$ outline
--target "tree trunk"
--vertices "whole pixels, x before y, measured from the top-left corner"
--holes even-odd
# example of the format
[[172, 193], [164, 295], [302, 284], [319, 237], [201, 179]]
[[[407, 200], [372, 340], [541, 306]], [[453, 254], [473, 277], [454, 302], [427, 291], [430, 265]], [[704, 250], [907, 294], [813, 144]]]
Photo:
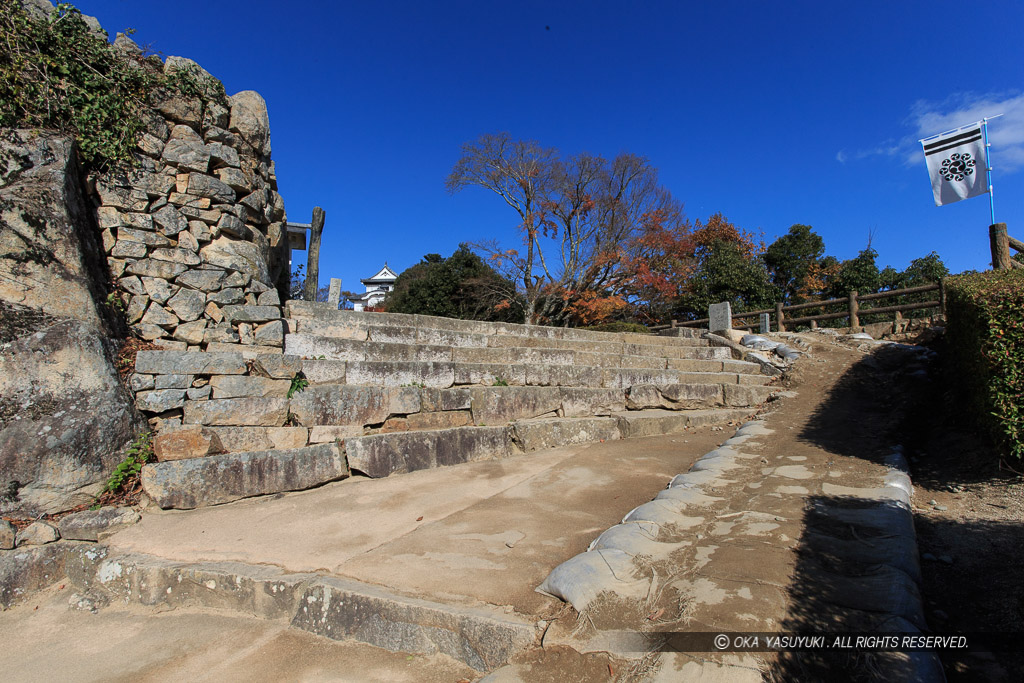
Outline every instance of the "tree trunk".
[[309, 244], [307, 254], [307, 275], [304, 286], [303, 299], [312, 302], [316, 301], [318, 287], [319, 263], [319, 253], [322, 233], [325, 221], [325, 211], [320, 207], [315, 207], [313, 210]]

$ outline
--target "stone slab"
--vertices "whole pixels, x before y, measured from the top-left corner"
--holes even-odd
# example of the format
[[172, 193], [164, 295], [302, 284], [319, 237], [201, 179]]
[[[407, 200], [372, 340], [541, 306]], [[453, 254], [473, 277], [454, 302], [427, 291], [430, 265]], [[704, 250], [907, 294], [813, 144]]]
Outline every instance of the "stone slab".
[[405, 432], [356, 437], [346, 440], [346, 450], [350, 467], [373, 478], [385, 477], [394, 474], [441, 467], [467, 462], [509, 457], [510, 453], [509, 439], [505, 427], [463, 427], [459, 428], [419, 432]]
[[341, 425], [363, 426], [381, 424], [391, 415], [404, 415], [419, 412], [421, 405], [419, 389], [415, 387], [380, 387], [330, 384], [309, 386], [303, 391], [294, 395], [290, 403], [290, 410], [299, 424], [304, 426]]
[[345, 373], [345, 381], [349, 384], [375, 386], [407, 386], [412, 385], [439, 388], [451, 387], [455, 379], [455, 364], [443, 362], [362, 361], [349, 361]]
[[528, 452], [586, 443], [616, 440], [620, 435], [617, 418], [609, 417], [591, 417], [587, 418], [553, 418], [517, 421], [512, 424], [511, 438], [521, 450]]
[[291, 387], [291, 381], [287, 379], [273, 379], [261, 377], [234, 375], [216, 375], [209, 380], [212, 388], [212, 399], [219, 399], [255, 397], [285, 397]]
[[165, 374], [202, 375], [215, 374], [220, 375], [245, 374], [246, 366], [241, 353], [220, 353], [155, 350], [138, 351], [136, 358], [136, 372], [151, 374]]
[[190, 424], [234, 426], [242, 426], [246, 425], [276, 427], [284, 425], [288, 418], [289, 410], [289, 401], [285, 398], [236, 398], [202, 401], [190, 401], [185, 403], [183, 423]]
[[143, 467], [141, 478], [143, 488], [147, 495], [162, 508], [188, 509], [224, 503], [248, 497], [288, 491], [302, 490], [347, 477], [349, 473], [344, 456], [335, 444], [323, 444], [298, 449], [259, 451], [247, 453], [218, 455], [202, 458], [150, 464]]
[[480, 426], [489, 426], [502, 425], [516, 419], [531, 418], [555, 413], [561, 406], [561, 394], [558, 387], [533, 387], [498, 386], [494, 387], [473, 387], [469, 389], [474, 423]]
[[310, 430], [305, 427], [253, 427], [211, 426], [202, 428], [204, 434], [208, 434], [213, 437], [221, 444], [223, 451], [231, 453], [269, 450], [294, 449], [306, 446]]
[[63, 539], [69, 540], [98, 541], [103, 534], [112, 533], [135, 524], [142, 518], [136, 510], [126, 507], [104, 507], [97, 510], [87, 510], [64, 516], [58, 521], [58, 528]]
[[336, 578], [324, 578], [307, 587], [299, 602], [301, 606], [292, 621], [292, 626], [336, 640], [354, 639], [389, 650], [425, 655], [439, 652], [465, 663], [478, 671], [488, 671], [506, 662], [510, 657], [532, 645], [537, 634], [534, 625], [523, 618], [480, 607], [457, 606], [397, 595], [377, 587]]

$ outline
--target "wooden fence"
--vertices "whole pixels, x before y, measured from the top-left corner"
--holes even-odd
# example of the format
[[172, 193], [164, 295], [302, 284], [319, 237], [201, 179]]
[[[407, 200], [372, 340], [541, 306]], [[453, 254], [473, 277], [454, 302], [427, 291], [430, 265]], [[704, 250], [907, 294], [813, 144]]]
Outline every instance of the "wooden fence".
[[1016, 268], [1024, 268], [1024, 264], [1011, 258], [1010, 249], [1024, 253], [1024, 242], [1009, 236], [1007, 232], [1007, 227], [1005, 223], [997, 223], [990, 226], [990, 242], [993, 268], [997, 270]]
[[[938, 308], [945, 313], [945, 294], [941, 284], [936, 283], [922, 286], [863, 295], [852, 290], [846, 298], [809, 302], [787, 306], [777, 302], [774, 308], [733, 314], [733, 329], [750, 330], [759, 329], [759, 315], [775, 313], [775, 323], [777, 331], [785, 331], [786, 327], [807, 324], [814, 328], [821, 321], [848, 318], [850, 327], [860, 327], [860, 314], [869, 315], [894, 313], [898, 316], [905, 312], [933, 308]], [[1006, 223], [997, 223], [990, 226], [990, 242], [993, 269], [998, 270], [1024, 268], [1024, 264], [1011, 258], [1011, 249], [1024, 254], [1024, 241], [1008, 236]], [[931, 291], [938, 292], [936, 300], [873, 308], [861, 309], [860, 303], [874, 301]], [[678, 327], [704, 327], [710, 322], [708, 318], [690, 321], [671, 320], [672, 323], [648, 327], [652, 332]], [[827, 307], [845, 304], [845, 310], [793, 318], [788, 315], [796, 311]], [[752, 317], [754, 322], [737, 324], [737, 322]]]
[[[852, 290], [847, 297], [785, 306], [779, 301], [774, 308], [733, 314], [733, 329], [752, 330], [759, 329], [759, 316], [763, 314], [775, 315], [775, 330], [784, 331], [789, 327], [807, 324], [815, 328], [818, 322], [842, 318], [849, 318], [849, 327], [860, 327], [860, 315], [897, 314], [916, 310], [938, 308], [945, 312], [945, 298], [944, 291], [939, 282], [921, 286], [862, 295]], [[937, 293], [934, 300], [873, 308], [861, 308], [861, 303], [876, 301], [932, 291]], [[677, 327], [704, 327], [710, 322], [708, 318], [690, 321], [680, 321], [674, 320], [669, 324], [653, 326], [648, 329], [655, 331]], [[844, 310], [792, 318], [790, 313], [809, 309], [833, 307], [844, 304]], [[748, 318], [754, 318], [753, 322], [747, 323], [738, 322]], [[1018, 242], [1020, 250], [1024, 251], [1024, 243]]]

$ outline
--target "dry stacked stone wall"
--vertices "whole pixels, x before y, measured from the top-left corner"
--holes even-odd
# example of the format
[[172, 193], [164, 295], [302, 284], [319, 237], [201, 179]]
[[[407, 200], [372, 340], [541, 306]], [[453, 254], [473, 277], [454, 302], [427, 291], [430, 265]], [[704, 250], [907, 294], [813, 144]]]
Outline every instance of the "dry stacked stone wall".
[[[280, 302], [287, 291], [289, 253], [284, 203], [279, 193], [271, 153], [269, 121], [265, 100], [256, 92], [244, 91], [229, 97], [172, 95], [154, 106], [138, 143], [137, 166], [126, 172], [109, 172], [92, 177], [90, 183], [105, 254], [125, 308], [128, 322], [139, 336], [165, 349], [245, 352], [249, 358], [261, 353], [281, 353], [285, 331]], [[223, 91], [216, 80], [192, 60], [168, 56], [163, 68], [167, 74], [184, 70], [208, 92]], [[121, 34], [114, 45], [126, 50], [139, 49]]]

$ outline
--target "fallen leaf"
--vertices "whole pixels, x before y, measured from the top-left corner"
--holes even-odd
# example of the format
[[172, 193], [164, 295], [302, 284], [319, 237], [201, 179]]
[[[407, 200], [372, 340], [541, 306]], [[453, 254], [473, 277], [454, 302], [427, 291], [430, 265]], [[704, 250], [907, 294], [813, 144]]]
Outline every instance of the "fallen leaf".
[[421, 516], [417, 518], [416, 521], [422, 521], [424, 518], [425, 517]]
[[664, 613], [664, 608], [660, 608], [646, 617], [649, 621], [653, 621], [661, 617]]

